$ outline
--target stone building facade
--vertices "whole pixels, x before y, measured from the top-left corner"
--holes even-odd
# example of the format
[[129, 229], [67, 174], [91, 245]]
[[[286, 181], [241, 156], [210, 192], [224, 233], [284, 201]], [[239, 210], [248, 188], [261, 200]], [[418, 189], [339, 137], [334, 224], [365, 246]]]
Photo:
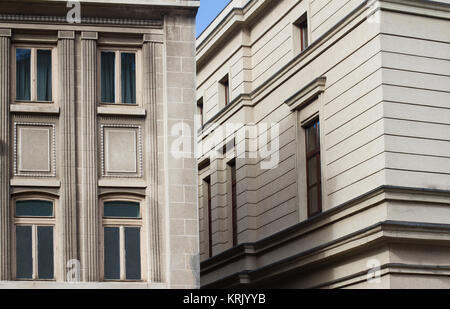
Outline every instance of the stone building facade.
[[[50, 0], [0, 1], [0, 140], [1, 144], [0, 197], [0, 288], [25, 287], [52, 288], [56, 287], [121, 288], [196, 288], [199, 284], [196, 162], [192, 150], [180, 158], [171, 154], [171, 129], [177, 122], [193, 126], [195, 107], [195, 17], [200, 2], [193, 0], [119, 0], [115, 1], [91, 0], [72, 1]], [[194, 141], [191, 132], [183, 132], [183, 138]]]
[[333, 288], [450, 288], [450, 2], [417, 0], [280, 0], [233, 0], [197, 39], [197, 100], [201, 129], [198, 133], [199, 197], [201, 267], [201, 287]]

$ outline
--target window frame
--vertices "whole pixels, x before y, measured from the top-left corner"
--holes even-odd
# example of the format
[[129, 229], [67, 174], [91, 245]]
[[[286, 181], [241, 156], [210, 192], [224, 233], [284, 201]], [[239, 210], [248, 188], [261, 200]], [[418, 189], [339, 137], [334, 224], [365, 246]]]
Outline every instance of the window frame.
[[225, 107], [230, 105], [231, 101], [230, 80], [230, 74], [227, 73], [219, 82], [220, 90], [219, 96], [220, 94], [220, 101], [221, 101], [219, 106], [222, 105]]
[[[49, 282], [57, 281], [59, 277], [57, 263], [58, 259], [57, 255], [58, 249], [58, 242], [57, 237], [58, 233], [57, 222], [57, 203], [56, 199], [41, 195], [28, 195], [15, 198], [12, 199], [11, 208], [12, 206], [11, 215], [12, 213], [11, 228], [11, 236], [12, 242], [11, 246], [12, 276], [14, 281], [51, 281]], [[16, 237], [16, 226], [31, 226], [32, 230], [32, 253], [33, 265], [32, 278], [17, 278], [17, 267], [16, 260], [17, 256]], [[47, 227], [49, 226], [53, 228], [53, 279], [42, 279], [38, 278], [38, 262], [37, 227]], [[33, 201], [36, 200], [51, 202], [53, 206], [53, 216], [49, 217], [16, 217], [16, 202], [21, 201]]]
[[[147, 280], [147, 268], [145, 255], [146, 249], [146, 233], [144, 213], [143, 209], [144, 203], [142, 199], [130, 197], [118, 196], [116, 197], [111, 197], [105, 198], [100, 201], [99, 213], [100, 223], [99, 240], [100, 244], [99, 248], [100, 266], [100, 281], [107, 282], [143, 282]], [[119, 228], [120, 265], [120, 279], [105, 279], [105, 258], [104, 249], [105, 245], [104, 234], [104, 229], [107, 227]], [[140, 229], [140, 251], [141, 273], [141, 279], [126, 279], [125, 238], [125, 228], [128, 227], [134, 228], [139, 227]], [[104, 204], [108, 202], [132, 202], [140, 204], [140, 218], [104, 218]]]
[[[11, 63], [11, 100], [12, 104], [55, 104], [58, 100], [58, 62], [57, 47], [53, 45], [37, 44], [29, 44], [20, 43], [16, 44], [12, 44], [11, 49], [12, 60]], [[51, 50], [52, 70], [52, 101], [39, 101], [37, 98], [37, 50]], [[16, 91], [17, 87], [16, 82], [16, 49], [31, 49], [30, 76], [30, 100], [17, 100], [17, 95]]]
[[[97, 100], [99, 106], [114, 106], [127, 107], [125, 106], [134, 107], [138, 107], [142, 106], [142, 69], [141, 56], [142, 50], [139, 48], [131, 48], [126, 47], [122, 48], [106, 47], [98, 47], [97, 52]], [[123, 53], [135, 53], [136, 77], [136, 103], [122, 103], [122, 98], [121, 67], [121, 59], [120, 55]], [[106, 102], [102, 102], [102, 98], [101, 77], [101, 56], [102, 52], [115, 52], [115, 103]]]
[[227, 162], [227, 169], [229, 172], [230, 189], [231, 207], [231, 225], [232, 247], [235, 247], [239, 245], [238, 238], [238, 217], [237, 213], [238, 209], [237, 204], [237, 172], [236, 159], [233, 159]]
[[[307, 123], [304, 127], [305, 141], [305, 151], [306, 177], [307, 211], [308, 218], [309, 218], [318, 214], [322, 213], [323, 209], [322, 200], [322, 189], [323, 191], [322, 182], [322, 168], [321, 151], [320, 124], [320, 120], [318, 116], [311, 121]], [[317, 124], [318, 125], [316, 131], [317, 136], [315, 148], [308, 152], [308, 139], [307, 135], [308, 129]], [[316, 157], [316, 167], [315, 171], [316, 173], [317, 183], [313, 185], [310, 184], [309, 179], [309, 170], [308, 161]], [[314, 212], [315, 213], [311, 212], [310, 190], [317, 186], [319, 189], [317, 193], [318, 203], [318, 211]]]
[[294, 56], [298, 55], [304, 51], [308, 48], [310, 44], [309, 21], [309, 14], [306, 12], [304, 12], [299, 19], [296, 20], [293, 24], [293, 35], [292, 33], [293, 41], [293, 46]]

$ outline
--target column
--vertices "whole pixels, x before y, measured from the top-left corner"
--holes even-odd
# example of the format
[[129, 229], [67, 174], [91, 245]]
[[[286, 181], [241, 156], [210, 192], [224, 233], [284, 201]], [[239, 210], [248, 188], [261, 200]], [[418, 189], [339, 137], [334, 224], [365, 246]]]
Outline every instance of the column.
[[10, 98], [10, 45], [11, 29], [0, 29], [0, 280], [11, 280], [10, 237], [10, 194], [9, 189], [10, 179], [10, 167], [9, 163], [10, 157], [10, 134], [9, 130], [10, 126], [9, 110]]
[[80, 163], [82, 171], [81, 188], [81, 206], [80, 227], [81, 231], [80, 235], [81, 245], [81, 277], [83, 281], [92, 282], [100, 280], [98, 244], [99, 236], [98, 200], [97, 157], [97, 117], [96, 102], [97, 80], [97, 56], [96, 41], [99, 35], [95, 32], [81, 32], [81, 91], [82, 95], [81, 118], [81, 145], [82, 159]]
[[75, 36], [74, 31], [58, 31], [58, 64], [59, 70], [58, 75], [59, 83], [59, 98], [61, 111], [60, 118], [60, 137], [59, 141], [60, 153], [61, 193], [59, 207], [61, 221], [61, 237], [60, 241], [61, 247], [61, 257], [60, 270], [64, 280], [66, 280], [67, 266], [68, 261], [78, 259], [77, 248], [77, 224], [76, 201], [75, 146], [75, 56], [74, 42]]
[[144, 34], [143, 55], [144, 72], [143, 85], [143, 97], [144, 107], [147, 112], [147, 116], [145, 125], [147, 138], [146, 145], [146, 156], [148, 164], [146, 166], [146, 173], [148, 181], [146, 192], [147, 225], [149, 229], [148, 246], [149, 250], [148, 255], [148, 276], [150, 282], [161, 282], [163, 278], [161, 266], [160, 220], [159, 216], [158, 193], [158, 161], [157, 138], [156, 86], [156, 58], [155, 54], [159, 44], [155, 41], [155, 37], [149, 34]]

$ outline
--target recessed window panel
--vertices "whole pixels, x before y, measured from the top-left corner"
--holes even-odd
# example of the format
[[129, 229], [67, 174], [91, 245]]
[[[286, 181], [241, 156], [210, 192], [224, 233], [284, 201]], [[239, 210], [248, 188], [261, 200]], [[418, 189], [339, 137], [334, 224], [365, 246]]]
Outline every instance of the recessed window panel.
[[19, 100], [27, 101], [31, 100], [31, 49], [27, 49], [17, 48], [16, 51], [16, 99]]
[[104, 202], [104, 218], [140, 218], [140, 204], [135, 202], [116, 201], [112, 202]]
[[104, 278], [108, 280], [120, 280], [120, 229], [117, 227], [105, 227], [104, 230]]
[[319, 190], [320, 190], [318, 186], [315, 186], [311, 188], [308, 193], [309, 195], [309, 199], [310, 215], [313, 215], [319, 212], [320, 211]]
[[308, 160], [308, 170], [307, 168], [308, 174], [308, 182], [309, 186], [316, 184], [318, 182], [317, 175], [317, 160], [318, 162], [317, 156], [315, 156]]
[[307, 152], [310, 152], [315, 150], [318, 149], [319, 141], [319, 122], [316, 122], [316, 123], [306, 129], [306, 140]]
[[126, 273], [126, 280], [141, 280], [141, 264], [140, 255], [141, 257], [140, 248], [140, 228], [134, 227], [125, 227], [125, 251]]
[[54, 268], [53, 245], [53, 227], [49, 226], [37, 226], [37, 234], [38, 256], [38, 279], [53, 279], [54, 275]]
[[16, 217], [53, 217], [53, 203], [48, 201], [32, 200], [25, 201], [16, 201]]
[[121, 53], [121, 83], [122, 99], [122, 103], [131, 104], [136, 104], [136, 57], [135, 53]]
[[16, 229], [16, 277], [19, 279], [32, 279], [33, 269], [32, 246], [32, 226], [17, 226]]
[[37, 50], [37, 101], [52, 101], [52, 59], [51, 50]]
[[102, 52], [101, 55], [101, 101], [104, 103], [115, 103], [115, 52]]

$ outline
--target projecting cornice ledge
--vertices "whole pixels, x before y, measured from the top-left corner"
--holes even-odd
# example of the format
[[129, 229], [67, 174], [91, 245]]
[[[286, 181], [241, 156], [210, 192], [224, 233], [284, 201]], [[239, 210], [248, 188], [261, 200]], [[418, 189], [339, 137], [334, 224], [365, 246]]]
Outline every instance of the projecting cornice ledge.
[[300, 90], [293, 95], [284, 102], [286, 104], [290, 107], [291, 111], [302, 109], [304, 107], [319, 96], [319, 95], [325, 91], [326, 77], [323, 76], [316, 79]]

